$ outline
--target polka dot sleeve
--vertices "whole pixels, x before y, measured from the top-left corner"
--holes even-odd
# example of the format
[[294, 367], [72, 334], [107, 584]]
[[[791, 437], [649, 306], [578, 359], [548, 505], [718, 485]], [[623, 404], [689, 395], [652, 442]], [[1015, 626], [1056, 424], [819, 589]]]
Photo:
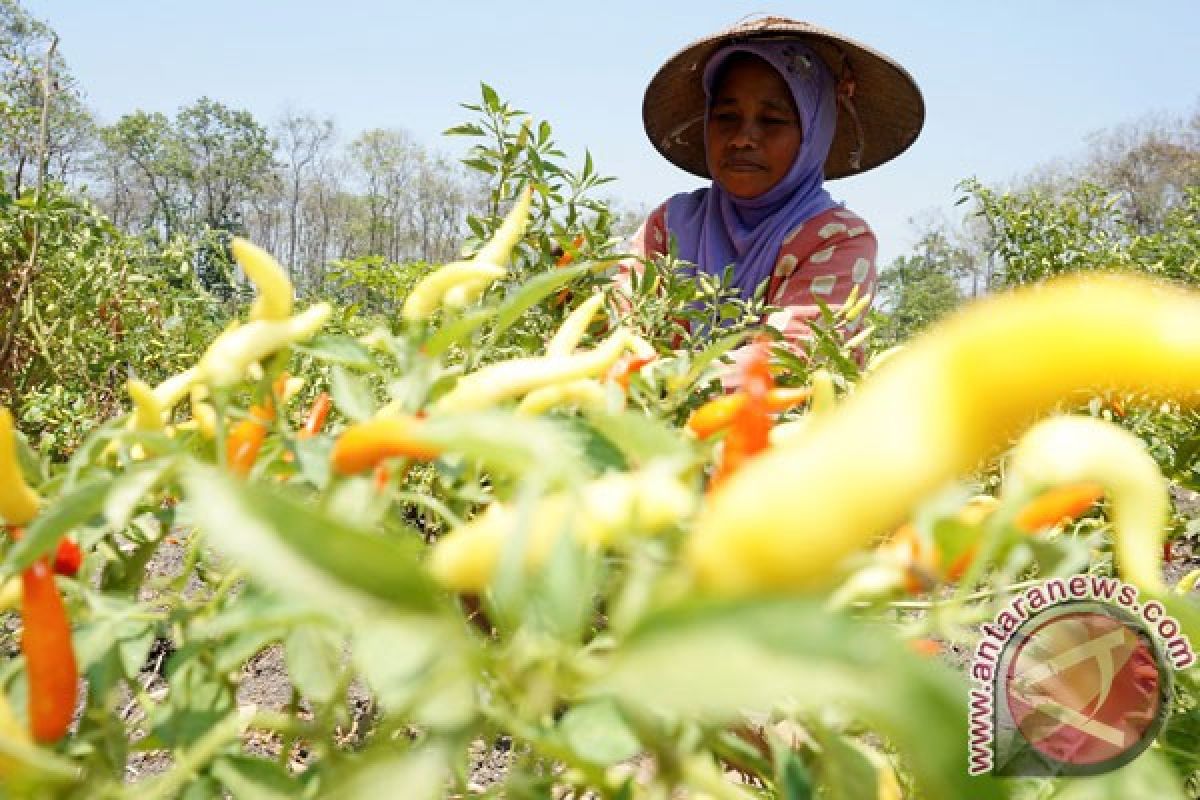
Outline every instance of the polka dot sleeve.
[[[835, 207], [800, 226], [785, 238], [768, 290], [770, 303], [783, 308], [768, 317], [767, 323], [781, 332], [790, 343], [798, 344], [810, 336], [810, 323], [820, 316], [818, 300], [833, 309], [843, 304], [855, 286], [859, 286], [859, 296], [875, 293], [877, 281], [875, 262], [878, 241], [864, 221], [852, 211]], [[861, 326], [866, 315], [862, 314], [842, 332], [850, 336]]]

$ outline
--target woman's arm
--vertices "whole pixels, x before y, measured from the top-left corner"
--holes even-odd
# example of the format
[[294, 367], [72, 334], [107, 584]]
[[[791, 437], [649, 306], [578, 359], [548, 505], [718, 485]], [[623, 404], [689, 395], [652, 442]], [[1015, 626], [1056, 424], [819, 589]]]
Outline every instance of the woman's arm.
[[635, 273], [640, 276], [645, 269], [639, 258], [650, 258], [666, 253], [666, 222], [665, 217], [666, 207], [665, 202], [652, 212], [629, 240], [628, 251], [639, 257], [625, 259], [618, 263], [616, 271], [612, 278], [614, 303], [622, 314], [626, 314], [632, 309], [632, 280]]

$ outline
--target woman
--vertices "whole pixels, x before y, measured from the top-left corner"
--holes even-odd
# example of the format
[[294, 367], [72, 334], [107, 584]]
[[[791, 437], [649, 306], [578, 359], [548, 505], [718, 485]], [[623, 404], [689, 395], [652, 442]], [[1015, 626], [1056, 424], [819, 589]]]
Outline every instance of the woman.
[[[636, 253], [647, 258], [665, 253], [673, 236], [680, 256], [706, 274], [719, 275], [732, 263], [734, 284], [745, 299], [766, 281], [766, 301], [783, 309], [765, 321], [796, 346], [810, 335], [809, 322], [819, 315], [818, 300], [834, 308], [845, 301], [857, 285], [859, 296], [874, 292], [876, 240], [868, 225], [856, 214], [832, 200], [823, 181], [855, 174], [883, 163], [905, 150], [918, 135], [924, 116], [923, 100], [914, 81], [899, 64], [857, 42], [806, 23], [777, 16], [748, 21], [694, 43], [668, 60], [649, 83], [643, 105], [644, 126], [654, 146], [671, 162], [712, 182], [708, 187], [671, 197], [651, 214], [631, 243]], [[624, 267], [618, 282], [626, 285], [633, 265]]]

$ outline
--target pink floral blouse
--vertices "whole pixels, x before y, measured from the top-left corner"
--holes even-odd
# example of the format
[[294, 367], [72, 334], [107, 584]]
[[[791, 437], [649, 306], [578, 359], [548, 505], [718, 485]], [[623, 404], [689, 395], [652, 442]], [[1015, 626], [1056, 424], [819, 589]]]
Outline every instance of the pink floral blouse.
[[[809, 323], [820, 316], [817, 298], [834, 310], [846, 301], [855, 286], [859, 287], [859, 297], [875, 294], [877, 281], [875, 262], [877, 247], [876, 237], [862, 218], [848, 209], [834, 207], [797, 226], [785, 237], [767, 288], [766, 301], [782, 308], [763, 321], [782, 333], [792, 350], [803, 356], [803, 344], [811, 335]], [[666, 203], [653, 211], [629, 244], [633, 252], [646, 258], [662, 255], [668, 250]], [[614, 280], [627, 297], [631, 271], [642, 266], [632, 260], [621, 264]], [[735, 388], [738, 357], [745, 349], [733, 352], [735, 367], [722, 379], [726, 388]], [[841, 331], [848, 338], [858, 331], [866, 316], [864, 312]]]

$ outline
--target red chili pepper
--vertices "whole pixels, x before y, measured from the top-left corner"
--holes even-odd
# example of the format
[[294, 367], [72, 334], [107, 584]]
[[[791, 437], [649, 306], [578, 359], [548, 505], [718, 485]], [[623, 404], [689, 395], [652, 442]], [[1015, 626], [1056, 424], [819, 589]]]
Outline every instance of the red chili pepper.
[[[68, 577], [74, 577], [78, 572], [82, 562], [83, 554], [77, 543], [68, 538], [64, 537], [58, 543], [55, 554], [54, 565], [54, 573]], [[16, 526], [8, 526], [7, 530], [13, 542], [19, 541], [24, 536], [24, 528]]]
[[78, 572], [82, 564], [83, 554], [81, 549], [73, 540], [64, 537], [58, 544], [54, 562], [54, 570], [56, 574], [73, 578]]
[[23, 627], [21, 647], [26, 659], [30, 729], [33, 737], [38, 743], [49, 744], [57, 741], [66, 734], [74, 715], [78, 682], [78, 671], [71, 636], [70, 624], [48, 560], [43, 556], [22, 572], [22, 597], [21, 614]]
[[331, 396], [325, 392], [321, 392], [314, 400], [309, 412], [301, 429], [297, 434], [297, 438], [311, 438], [320, 432], [324, 425], [329, 412], [332, 406]]
[[739, 391], [746, 399], [734, 412], [729, 432], [726, 436], [721, 460], [712, 477], [710, 488], [717, 486], [740, 468], [748, 459], [767, 448], [769, 444], [769, 435], [772, 423], [769, 393], [773, 386], [773, 378], [769, 369], [769, 344], [763, 340], [752, 345], [742, 366], [742, 378]]

